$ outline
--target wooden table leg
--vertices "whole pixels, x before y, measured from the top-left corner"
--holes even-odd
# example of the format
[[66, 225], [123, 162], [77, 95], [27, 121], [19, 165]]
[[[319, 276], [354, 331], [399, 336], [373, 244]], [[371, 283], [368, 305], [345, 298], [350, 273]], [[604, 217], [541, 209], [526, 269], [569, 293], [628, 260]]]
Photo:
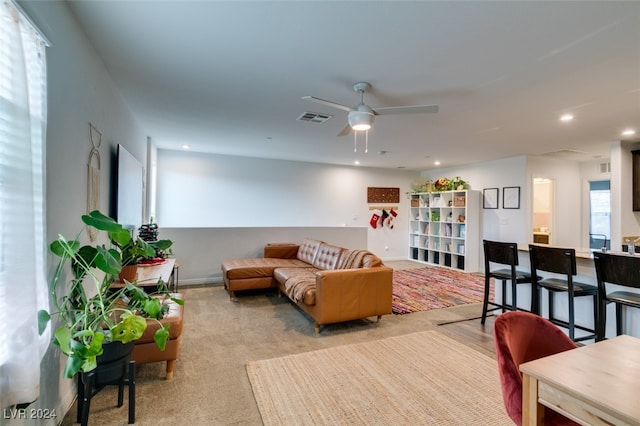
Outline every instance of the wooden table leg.
[[525, 426], [534, 426], [532, 425], [540, 426], [544, 425], [544, 406], [538, 402], [538, 380], [532, 377], [527, 374], [523, 374], [522, 415], [522, 425]]

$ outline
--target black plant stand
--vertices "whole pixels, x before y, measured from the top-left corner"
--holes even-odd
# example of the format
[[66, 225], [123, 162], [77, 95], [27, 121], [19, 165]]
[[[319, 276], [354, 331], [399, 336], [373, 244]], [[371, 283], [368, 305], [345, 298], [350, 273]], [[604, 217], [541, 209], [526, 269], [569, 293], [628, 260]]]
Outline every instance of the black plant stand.
[[125, 345], [118, 342], [105, 345], [105, 353], [98, 358], [98, 367], [94, 370], [87, 373], [78, 373], [77, 385], [78, 389], [77, 422], [83, 426], [87, 426], [91, 399], [107, 385], [118, 385], [118, 407], [123, 406], [124, 387], [128, 385], [128, 424], [135, 424], [135, 361], [129, 361], [133, 347], [133, 342]]

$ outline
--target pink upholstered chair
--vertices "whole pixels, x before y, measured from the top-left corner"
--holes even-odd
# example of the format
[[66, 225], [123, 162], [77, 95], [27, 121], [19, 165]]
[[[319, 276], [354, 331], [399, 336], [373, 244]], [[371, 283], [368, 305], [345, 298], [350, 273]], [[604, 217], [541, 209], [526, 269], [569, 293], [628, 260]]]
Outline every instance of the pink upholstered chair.
[[[506, 410], [511, 419], [518, 425], [522, 425], [522, 375], [519, 370], [520, 364], [557, 353], [576, 348], [575, 344], [561, 329], [545, 319], [532, 313], [516, 311], [504, 313], [496, 318], [494, 325], [494, 334], [496, 351], [503, 398]], [[576, 425], [578, 424], [549, 409], [545, 408], [545, 425]]]

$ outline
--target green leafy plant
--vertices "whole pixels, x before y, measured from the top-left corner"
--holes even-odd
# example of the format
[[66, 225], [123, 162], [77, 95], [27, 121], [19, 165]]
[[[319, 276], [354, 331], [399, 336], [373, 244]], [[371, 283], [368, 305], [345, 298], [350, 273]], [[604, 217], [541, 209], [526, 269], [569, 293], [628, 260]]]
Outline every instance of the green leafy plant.
[[129, 236], [128, 241], [121, 238], [120, 233], [116, 233], [110, 238], [112, 244], [117, 247], [121, 254], [121, 262], [122, 266], [134, 265], [145, 259], [149, 259], [161, 256], [163, 257], [167, 254], [171, 254], [170, 249], [172, 245], [172, 240], [163, 240], [148, 242], [144, 241], [140, 238], [134, 239]]
[[422, 178], [418, 178], [420, 179], [417, 179], [411, 184], [412, 192], [417, 193], [428, 192], [432, 192], [434, 188], [433, 187], [433, 181], [430, 179]]
[[456, 176], [452, 181], [452, 182], [451, 186], [453, 190], [460, 190], [469, 189], [469, 184], [460, 177]]
[[459, 190], [469, 189], [469, 184], [460, 177], [456, 176], [455, 178], [451, 179], [444, 177], [437, 179], [433, 184], [434, 189], [438, 192], [442, 191]]
[[[145, 243], [150, 249], [133, 241], [130, 232], [113, 219], [96, 210], [82, 217], [84, 226], [72, 241], [60, 235], [50, 245], [50, 250], [59, 260], [51, 284], [53, 311], [41, 310], [38, 314], [39, 331], [41, 335], [52, 317], [58, 316], [60, 325], [55, 332], [53, 341], [68, 358], [64, 371], [64, 376], [71, 379], [78, 371], [87, 372], [97, 368], [96, 358], [103, 353], [102, 345], [107, 342], [118, 342], [126, 343], [139, 339], [146, 329], [148, 317], [159, 322], [168, 307], [162, 304], [159, 298], [146, 293], [134, 283], [127, 282], [121, 289], [112, 289], [111, 284], [122, 269], [124, 263], [136, 256], [156, 255], [153, 245]], [[87, 226], [107, 233], [111, 245], [81, 245], [78, 240]], [[159, 328], [153, 337], [160, 350], [164, 349], [169, 336], [167, 324]], [[170, 298], [165, 282], [158, 282], [159, 294]], [[181, 299], [171, 298], [175, 303], [184, 304]], [[72, 276], [68, 281], [63, 278], [70, 274]], [[132, 254], [124, 253], [130, 249]]]

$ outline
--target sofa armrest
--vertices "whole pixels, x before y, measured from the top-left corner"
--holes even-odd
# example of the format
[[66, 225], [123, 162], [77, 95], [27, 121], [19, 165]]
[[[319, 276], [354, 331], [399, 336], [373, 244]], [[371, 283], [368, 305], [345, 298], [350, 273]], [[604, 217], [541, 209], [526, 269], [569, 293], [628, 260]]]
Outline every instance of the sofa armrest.
[[355, 319], [392, 313], [393, 268], [385, 266], [367, 268], [332, 270], [325, 270], [316, 272], [316, 305], [318, 309], [318, 315], [317, 322], [321, 324], [348, 319]]
[[264, 247], [263, 252], [263, 257], [267, 258], [296, 259], [299, 247], [299, 245], [294, 243], [269, 243]]

